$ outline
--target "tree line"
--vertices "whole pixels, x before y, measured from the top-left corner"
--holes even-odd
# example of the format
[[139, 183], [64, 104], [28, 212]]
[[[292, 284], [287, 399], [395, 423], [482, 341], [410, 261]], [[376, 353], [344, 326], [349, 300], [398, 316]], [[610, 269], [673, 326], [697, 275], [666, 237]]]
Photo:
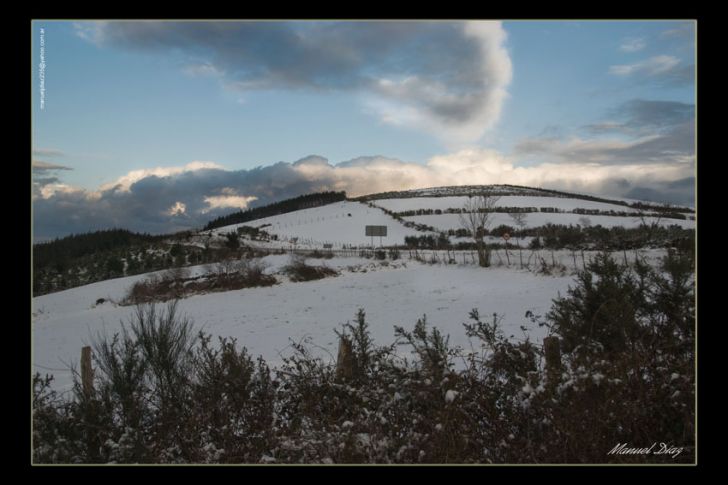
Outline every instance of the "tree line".
[[283, 214], [309, 208], [317, 207], [341, 201], [346, 200], [346, 192], [328, 191], [304, 195], [278, 202], [259, 207], [243, 210], [214, 219], [207, 224], [203, 230], [209, 230], [217, 228]]

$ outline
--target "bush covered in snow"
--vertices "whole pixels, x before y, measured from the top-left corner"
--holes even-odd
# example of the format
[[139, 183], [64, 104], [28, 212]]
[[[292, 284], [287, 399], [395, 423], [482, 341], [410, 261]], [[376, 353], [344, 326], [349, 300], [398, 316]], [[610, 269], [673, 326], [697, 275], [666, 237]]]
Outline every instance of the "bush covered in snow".
[[[87, 395], [78, 383], [72, 399], [61, 399], [39, 375], [34, 378], [33, 451], [36, 463], [542, 463], [689, 463], [695, 460], [694, 284], [691, 255], [670, 252], [659, 269], [622, 267], [604, 255], [588, 266], [568, 295], [555, 301], [551, 313], [530, 318], [548, 327], [561, 344], [561, 357], [546, 364], [544, 350], [538, 342], [512, 340], [502, 333], [498, 314], [485, 319], [474, 309], [464, 327], [472, 345], [466, 350], [450, 346], [448, 338], [421, 318], [411, 330], [395, 326], [395, 343], [378, 347], [371, 338], [363, 309], [337, 333], [348, 349], [336, 364], [314, 356], [304, 343], [291, 343], [295, 352], [279, 367], [271, 370], [262, 359], [254, 360], [232, 340], [221, 339], [215, 347], [204, 333], [195, 337], [190, 323], [176, 314], [174, 303], [161, 312], [151, 306], [139, 307], [123, 334], [96, 341], [94, 391]], [[669, 454], [609, 454], [621, 442], [637, 448], [663, 442], [677, 450]], [[404, 358], [396, 349], [410, 348], [412, 357]]]

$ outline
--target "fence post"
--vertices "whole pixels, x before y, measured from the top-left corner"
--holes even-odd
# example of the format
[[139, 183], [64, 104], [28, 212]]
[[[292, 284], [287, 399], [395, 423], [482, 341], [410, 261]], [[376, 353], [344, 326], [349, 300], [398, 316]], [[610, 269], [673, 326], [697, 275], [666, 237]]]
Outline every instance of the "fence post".
[[554, 383], [558, 381], [561, 373], [561, 355], [559, 338], [555, 336], [552, 336], [544, 338], [543, 343], [544, 354], [546, 362], [546, 369], [549, 382]]
[[81, 376], [83, 392], [86, 397], [90, 397], [93, 390], [93, 372], [91, 364], [91, 346], [85, 346], [82, 348], [81, 359]]
[[336, 371], [336, 379], [348, 380], [353, 377], [353, 360], [352, 343], [350, 339], [342, 335], [340, 338], [337, 360]]

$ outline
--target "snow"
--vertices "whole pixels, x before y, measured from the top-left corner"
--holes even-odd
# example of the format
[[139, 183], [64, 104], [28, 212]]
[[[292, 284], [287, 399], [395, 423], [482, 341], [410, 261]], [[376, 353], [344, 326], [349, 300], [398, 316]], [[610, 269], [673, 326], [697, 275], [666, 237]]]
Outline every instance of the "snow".
[[[462, 323], [468, 321], [468, 312], [475, 307], [481, 315], [502, 314], [505, 333], [519, 339], [524, 338], [519, 326], [525, 326], [531, 338], [541, 340], [545, 331], [524, 317], [527, 310], [544, 315], [558, 293], [564, 294], [572, 280], [571, 276], [555, 277], [543, 276], [512, 268], [492, 268], [485, 270], [472, 265], [427, 265], [408, 260], [386, 261], [387, 265], [359, 258], [334, 259], [322, 261], [341, 271], [341, 276], [294, 284], [279, 276], [281, 283], [274, 286], [192, 296], [179, 301], [179, 311], [193, 320], [197, 327], [214, 336], [232, 336], [254, 356], [261, 355], [272, 365], [280, 364], [284, 356], [291, 355], [290, 340], [315, 343], [312, 352], [333, 362], [338, 343], [333, 329], [353, 319], [358, 309], [364, 308], [374, 341], [385, 346], [394, 340], [393, 326], [412, 327], [425, 313], [429, 324], [451, 335], [451, 344], [470, 348]], [[132, 283], [147, 275], [109, 280], [33, 298], [33, 371], [55, 374], [57, 388], [68, 389], [72, 381], [65, 364], [78, 364], [81, 348], [99, 333], [113, 334], [132, 316], [133, 308], [108, 303], [95, 306], [97, 298], [121, 301]], [[271, 256], [264, 258], [272, 271], [288, 263], [286, 257]], [[202, 267], [193, 267], [192, 273], [202, 271]], [[410, 352], [403, 346], [402, 353]]]
[[459, 393], [457, 391], [451, 390], [446, 391], [445, 400], [448, 403], [453, 402], [456, 398]]

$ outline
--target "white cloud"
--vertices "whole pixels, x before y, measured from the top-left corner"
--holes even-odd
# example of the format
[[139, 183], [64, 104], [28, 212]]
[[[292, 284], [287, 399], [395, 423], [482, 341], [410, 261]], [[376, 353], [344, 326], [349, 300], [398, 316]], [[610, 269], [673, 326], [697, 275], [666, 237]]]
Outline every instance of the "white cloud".
[[108, 22], [100, 21], [93, 21], [91, 22], [74, 22], [73, 27], [74, 33], [80, 38], [97, 45], [101, 45], [103, 41], [103, 32]]
[[259, 199], [254, 196], [226, 195], [221, 195], [219, 196], [208, 196], [204, 197], [204, 201], [208, 204], [209, 207], [201, 210], [201, 213], [207, 213], [214, 209], [225, 208], [229, 208], [244, 209], [248, 207], [249, 203]]
[[636, 52], [641, 50], [646, 47], [646, 41], [642, 38], [624, 38], [620, 46], [620, 50], [627, 52]]
[[[673, 161], [652, 164], [628, 163], [619, 165], [601, 164], [597, 155], [593, 161], [585, 162], [563, 161], [559, 163], [548, 162], [521, 167], [512, 159], [492, 150], [482, 149], [464, 149], [456, 152], [431, 158], [425, 165], [381, 158], [372, 159], [359, 166], [303, 165], [295, 167], [308, 180], [332, 180], [335, 190], [346, 190], [349, 195], [354, 196], [386, 191], [454, 185], [507, 184], [568, 189], [597, 193], [602, 192], [604, 184], [611, 179], [620, 178], [636, 182], [658, 182], [675, 180], [695, 175], [691, 160]], [[565, 154], [572, 150], [599, 154], [601, 150], [621, 148], [619, 142], [596, 142], [595, 146], [581, 139], [559, 147]]]
[[186, 66], [183, 70], [188, 75], [195, 77], [222, 77], [225, 73], [212, 64], [207, 62], [201, 62], [203, 63], [191, 64]]
[[609, 68], [610, 74], [624, 77], [634, 75], [639, 75], [654, 76], [666, 73], [674, 69], [680, 63], [679, 59], [673, 56], [663, 55], [659, 55], [637, 63], [622, 65], [614, 65]]
[[86, 196], [90, 199], [93, 198], [93, 195], [80, 188], [74, 187], [66, 184], [60, 183], [53, 183], [47, 184], [39, 188], [40, 194], [43, 199], [48, 199], [58, 194], [77, 194]]
[[167, 215], [172, 216], [181, 215], [185, 214], [186, 210], [186, 204], [183, 203], [179, 201], [178, 201], [164, 213]]

